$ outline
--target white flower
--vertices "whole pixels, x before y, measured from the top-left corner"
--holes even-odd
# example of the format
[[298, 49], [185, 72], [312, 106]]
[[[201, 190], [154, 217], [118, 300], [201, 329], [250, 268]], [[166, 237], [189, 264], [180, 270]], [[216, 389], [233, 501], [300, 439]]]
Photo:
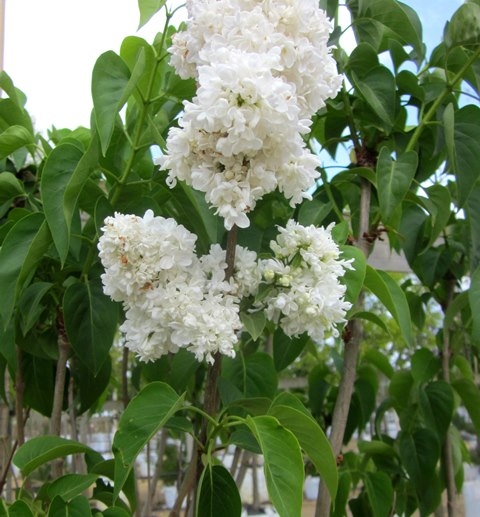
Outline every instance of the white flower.
[[196, 236], [191, 233], [172, 219], [166, 219], [162, 217], [154, 217], [153, 212], [149, 209], [143, 217], [116, 213], [114, 217], [106, 218], [105, 225], [102, 229], [103, 233], [98, 242], [99, 256], [106, 271], [102, 276], [105, 293], [117, 301], [127, 300], [163, 281], [177, 267], [185, 268], [190, 266], [195, 257], [195, 248]]
[[199, 86], [193, 101], [184, 103], [184, 112], [179, 122], [180, 127], [171, 129], [167, 141], [167, 153], [158, 161], [162, 167], [169, 170], [167, 183], [171, 186], [180, 180], [205, 193], [206, 200], [215, 207], [229, 230], [235, 225], [244, 228], [249, 226], [248, 214], [264, 195], [278, 188], [294, 206], [307, 197], [318, 176], [318, 159], [306, 148], [302, 135], [308, 133], [313, 114], [325, 104], [325, 99], [334, 96], [342, 83], [327, 45], [331, 25], [315, 0], [194, 0], [188, 0], [187, 5], [189, 14], [187, 29], [174, 35], [170, 61], [182, 77], [195, 77]]
[[305, 227], [290, 219], [285, 228], [279, 228], [279, 233], [276, 240], [271, 242], [270, 246], [275, 255], [274, 259], [264, 260], [261, 265], [265, 282], [274, 286], [266, 299], [262, 301], [268, 319], [280, 325], [286, 335], [296, 337], [305, 332], [316, 342], [322, 342], [326, 331], [331, 332], [334, 336], [339, 335], [335, 325], [344, 321], [345, 315], [352, 305], [344, 300], [346, 288], [339, 280], [346, 268], [351, 268], [351, 262], [339, 259], [340, 251], [331, 236], [331, 226], [325, 229], [312, 226]]
[[307, 117], [311, 117], [323, 105], [326, 98], [335, 96], [341, 84], [341, 78], [336, 71], [336, 67], [327, 44], [332, 27], [324, 11], [319, 9], [317, 0], [272, 0], [259, 2], [255, 0], [188, 0], [187, 5], [189, 16], [186, 30], [173, 35], [173, 44], [170, 50], [172, 57], [171, 62], [181, 77], [198, 77], [198, 69], [202, 65], [216, 61], [219, 50], [231, 47], [247, 52], [269, 55], [276, 59], [274, 70], [278, 75], [282, 75], [295, 86], [300, 107]]
[[[257, 253], [241, 246], [237, 245], [235, 252], [235, 262], [233, 274], [229, 281], [227, 291], [234, 295], [239, 299], [256, 294], [262, 278], [262, 274], [257, 259]], [[212, 245], [208, 254], [201, 257], [202, 269], [210, 279], [211, 289], [215, 290], [215, 286], [221, 282], [224, 286], [225, 274], [227, 266], [226, 259], [226, 251], [222, 249], [219, 244]]]
[[[106, 219], [99, 245], [99, 255], [106, 272], [102, 276], [104, 292], [116, 300], [123, 302], [126, 318], [120, 329], [125, 335], [126, 345], [144, 361], [154, 360], [168, 353], [174, 353], [183, 347], [193, 352], [198, 360], [212, 362], [217, 352], [233, 357], [235, 353], [234, 347], [238, 340], [237, 333], [241, 328], [239, 313], [239, 298], [230, 293], [234, 286], [236, 291], [248, 289], [233, 281], [225, 282], [225, 270], [218, 261], [224, 260], [216, 247], [211, 259], [200, 260], [195, 253], [195, 236], [172, 219], [154, 217], [153, 212], [148, 211], [143, 218], [137, 216], [117, 214]], [[240, 256], [246, 255], [239, 251]]]

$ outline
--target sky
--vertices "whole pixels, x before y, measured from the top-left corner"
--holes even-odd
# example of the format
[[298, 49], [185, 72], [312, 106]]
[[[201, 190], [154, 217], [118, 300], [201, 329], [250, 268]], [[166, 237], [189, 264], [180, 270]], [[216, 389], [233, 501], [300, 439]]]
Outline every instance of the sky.
[[[139, 20], [137, 0], [5, 0], [4, 68], [14, 82], [27, 96], [27, 109], [35, 121], [36, 128], [43, 132], [53, 125], [58, 128], [66, 127], [72, 129], [80, 125], [88, 126], [92, 107], [91, 94], [91, 73], [96, 60], [103, 52], [110, 50], [119, 51], [122, 40], [128, 35], [138, 35], [151, 43], [156, 33], [162, 30], [163, 22], [160, 14], [155, 16], [147, 25], [137, 32]], [[417, 11], [422, 22], [425, 41], [430, 52], [440, 40], [445, 23], [463, 0], [403, 0]]]

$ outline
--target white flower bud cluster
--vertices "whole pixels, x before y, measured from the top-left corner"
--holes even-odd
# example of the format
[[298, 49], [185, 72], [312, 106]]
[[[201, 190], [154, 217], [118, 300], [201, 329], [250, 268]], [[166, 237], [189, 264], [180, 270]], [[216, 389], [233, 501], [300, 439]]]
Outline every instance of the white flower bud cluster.
[[331, 235], [331, 225], [327, 228], [318, 228], [313, 225], [306, 227], [290, 219], [285, 228], [279, 228], [277, 239], [270, 244], [275, 257], [261, 262], [264, 281], [273, 287], [268, 297], [262, 301], [268, 319], [279, 324], [287, 336], [296, 337], [306, 332], [314, 342], [322, 342], [326, 331], [332, 332], [333, 336], [338, 336], [336, 324], [344, 321], [345, 315], [352, 305], [344, 300], [346, 287], [337, 280], [343, 275], [346, 268], [352, 268], [351, 262], [339, 258], [340, 252]]
[[221, 251], [219, 246], [213, 246], [210, 254], [199, 259], [195, 253], [196, 236], [171, 219], [156, 216], [149, 209], [143, 218], [133, 215], [116, 214], [106, 219], [98, 245], [100, 258], [105, 270], [102, 279], [105, 293], [115, 300], [123, 303], [126, 319], [120, 328], [126, 339], [126, 345], [144, 361], [154, 360], [169, 352], [175, 353], [181, 348], [186, 348], [193, 352], [199, 361], [213, 362], [213, 356], [217, 351], [232, 358], [235, 354], [234, 347], [238, 339], [237, 332], [241, 327], [239, 315], [239, 293], [246, 293], [261, 280], [256, 267], [256, 254], [238, 247], [239, 265], [242, 269], [229, 282], [225, 282], [225, 252]]
[[331, 26], [316, 0], [187, 0], [189, 15], [187, 29], [174, 35], [171, 62], [181, 77], [194, 77], [199, 87], [192, 102], [184, 102], [184, 114], [179, 121], [179, 127], [171, 129], [167, 141], [167, 154], [159, 159], [160, 166], [169, 170], [168, 183], [172, 187], [179, 179], [205, 193], [206, 199], [224, 219], [226, 229], [249, 226], [248, 212], [252, 210], [259, 199], [278, 188], [294, 206], [309, 196], [308, 192], [318, 175], [318, 159], [306, 148], [302, 135], [308, 133], [313, 114], [338, 92], [341, 82], [327, 43]]

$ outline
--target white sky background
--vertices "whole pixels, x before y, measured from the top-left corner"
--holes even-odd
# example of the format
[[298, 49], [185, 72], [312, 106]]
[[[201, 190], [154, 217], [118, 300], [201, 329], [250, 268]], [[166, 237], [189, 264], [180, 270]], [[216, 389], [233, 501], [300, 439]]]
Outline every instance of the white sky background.
[[[92, 108], [91, 93], [91, 75], [96, 59], [107, 50], [119, 51], [122, 40], [128, 35], [137, 35], [152, 43], [156, 33], [163, 30], [163, 19], [158, 14], [137, 33], [139, 14], [136, 0], [6, 0], [5, 23], [4, 67], [15, 83], [27, 96], [27, 109], [35, 121], [36, 129], [44, 131], [53, 125], [58, 128], [74, 128], [80, 125], [88, 127]], [[462, 2], [462, 0], [402, 0], [418, 11], [424, 30], [424, 38], [430, 52], [440, 40], [445, 22]]]
[[138, 32], [139, 12], [136, 0], [5, 0], [5, 31], [4, 68], [14, 82], [27, 96], [27, 109], [36, 122], [36, 128], [43, 131], [53, 125], [58, 128], [66, 127], [73, 129], [80, 125], [89, 126], [92, 106], [91, 95], [91, 74], [97, 58], [105, 51], [112, 50], [118, 53], [123, 40], [126, 36], [137, 35], [152, 43], [155, 35], [163, 30], [163, 10]]

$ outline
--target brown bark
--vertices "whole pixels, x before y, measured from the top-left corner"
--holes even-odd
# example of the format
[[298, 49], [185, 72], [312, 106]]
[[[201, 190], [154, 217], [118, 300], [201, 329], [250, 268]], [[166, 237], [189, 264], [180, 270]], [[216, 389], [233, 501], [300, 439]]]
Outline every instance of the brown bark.
[[[342, 375], [335, 405], [329, 437], [333, 452], [336, 457], [340, 454], [356, 377], [356, 370], [360, 344], [362, 337], [362, 325], [360, 320], [355, 319], [348, 322], [344, 332], [344, 359]], [[359, 229], [359, 236], [357, 240], [357, 247], [363, 251], [367, 257], [370, 250], [369, 224], [369, 216], [371, 193], [371, 186], [366, 180], [362, 180]], [[315, 517], [327, 517], [330, 513], [331, 498], [325, 483], [321, 483], [318, 494]], [[360, 308], [363, 304], [363, 295], [360, 295], [357, 304]]]
[[[61, 436], [61, 425], [65, 388], [66, 379], [67, 363], [70, 352], [70, 346], [67, 337], [62, 313], [58, 310], [57, 319], [58, 343], [58, 355], [54, 391], [54, 396], [50, 421], [50, 433], [57, 436]], [[55, 479], [62, 475], [63, 465], [63, 460], [57, 460], [52, 463], [52, 474]]]
[[[174, 507], [170, 513], [170, 517], [177, 517], [180, 511], [181, 505], [187, 494], [193, 489], [196, 498], [197, 497], [196, 490], [204, 467], [202, 461], [202, 454], [206, 448], [208, 437], [208, 421], [203, 419], [201, 425], [199, 437], [199, 441], [200, 445], [194, 448], [194, 453], [188, 470], [185, 478], [182, 484]], [[219, 405], [218, 381], [221, 371], [222, 355], [218, 351], [214, 356], [214, 363], [208, 367], [205, 384], [204, 401], [203, 411], [213, 417], [216, 415]], [[224, 278], [228, 281], [232, 276], [234, 272], [237, 237], [237, 227], [234, 225], [227, 235], [226, 262], [227, 266]], [[197, 503], [194, 499], [193, 506]]]

